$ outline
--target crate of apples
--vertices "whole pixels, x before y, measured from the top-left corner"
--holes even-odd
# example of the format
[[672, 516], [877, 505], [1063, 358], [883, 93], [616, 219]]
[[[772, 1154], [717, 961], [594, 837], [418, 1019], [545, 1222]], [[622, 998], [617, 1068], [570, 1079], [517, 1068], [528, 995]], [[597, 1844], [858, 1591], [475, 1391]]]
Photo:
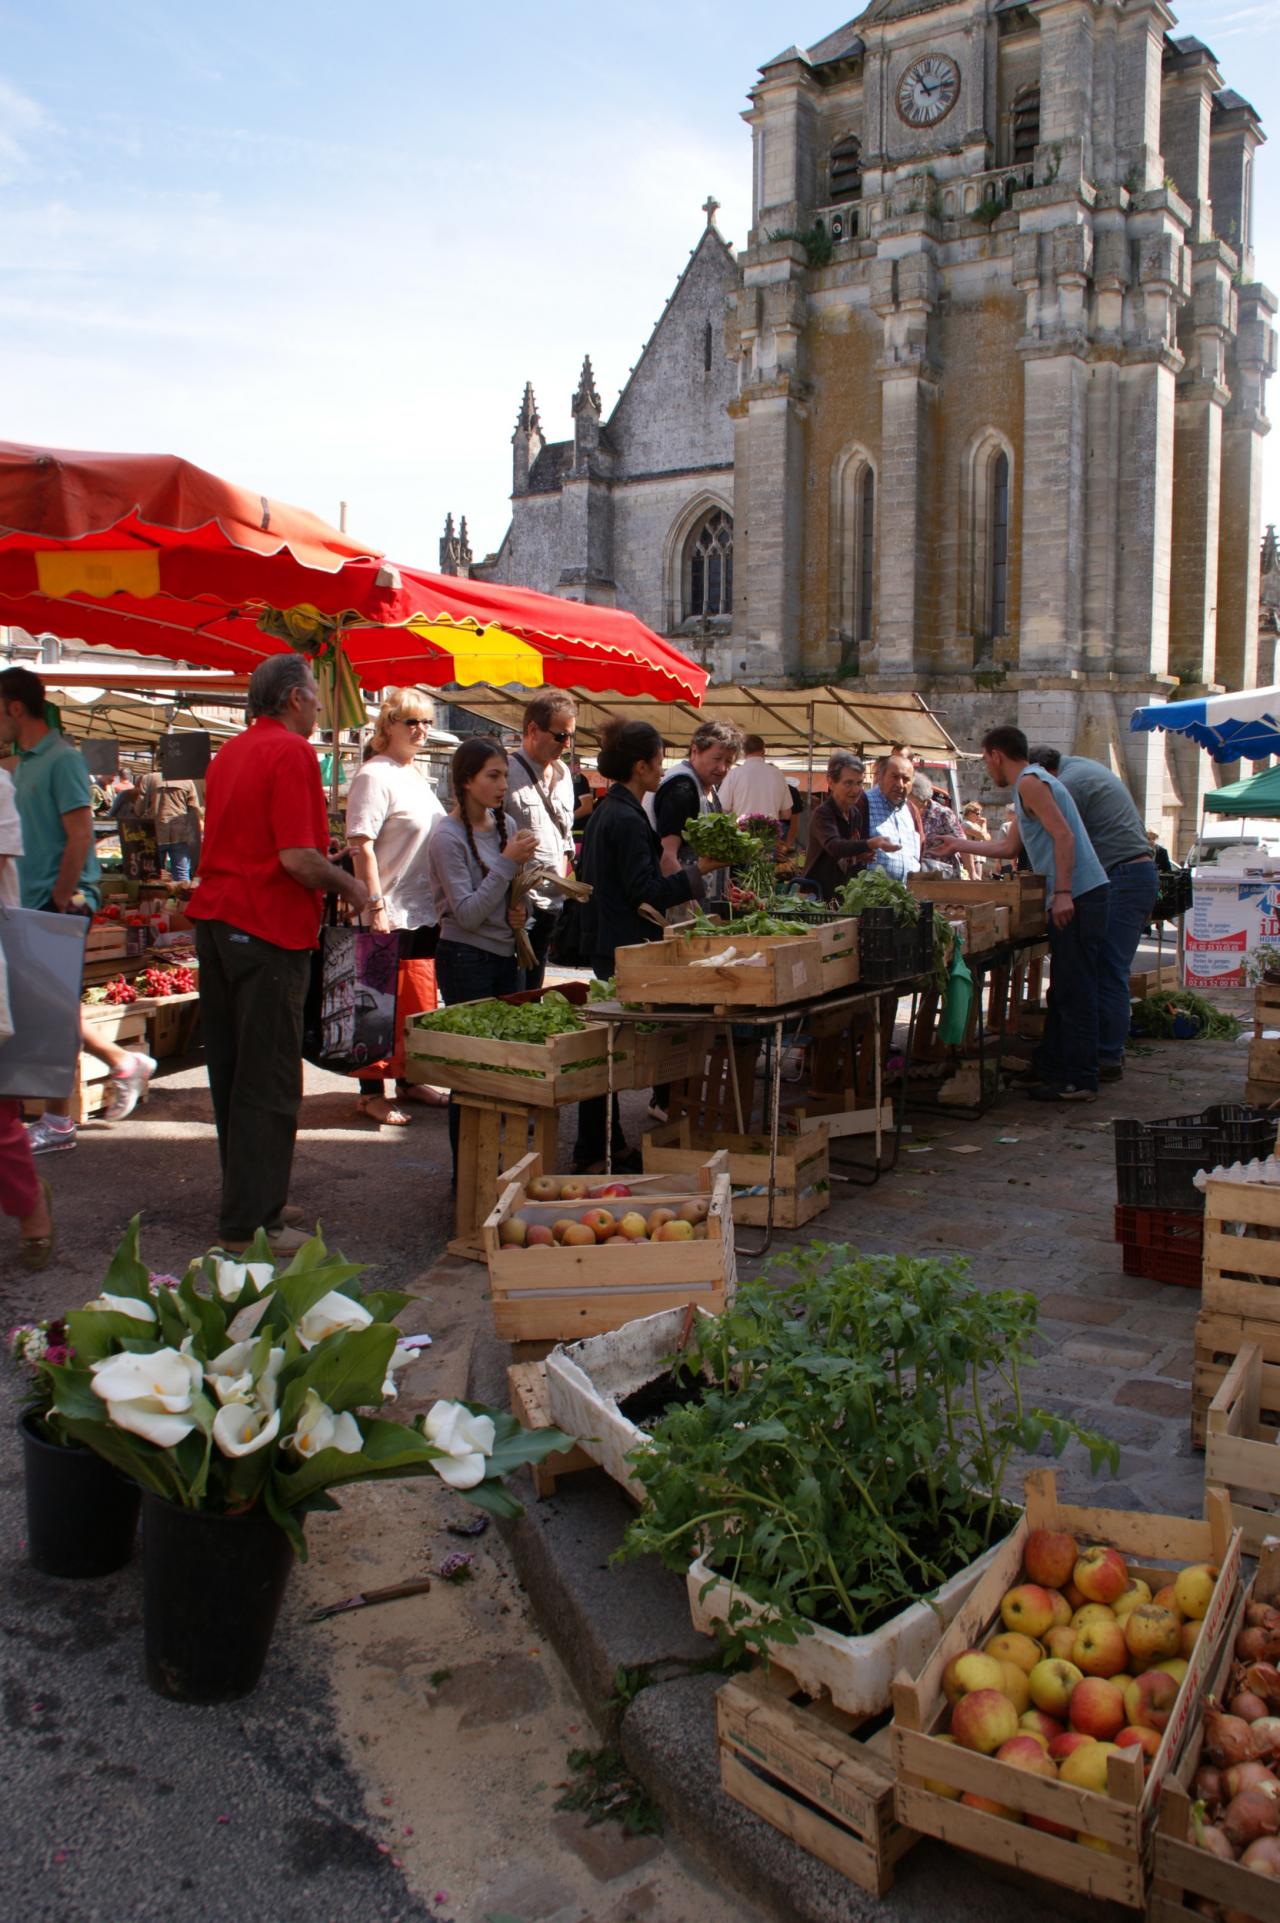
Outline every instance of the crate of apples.
[[899, 1766], [899, 1819], [910, 1826], [1003, 1861], [1018, 1863], [1064, 1885], [1137, 1908], [1145, 1902], [1145, 1858], [1160, 1784], [1182, 1752], [1195, 1704], [1239, 1594], [1240, 1539], [1223, 1504], [1214, 1503], [1207, 1523], [1028, 1502], [1029, 1512], [915, 1684], [903, 1677], [895, 1687], [895, 1737]]
[[[497, 1333], [515, 1341], [604, 1333], [632, 1315], [691, 1301], [708, 1308], [723, 1307], [734, 1272], [730, 1185], [727, 1172], [710, 1167], [692, 1178], [664, 1177], [656, 1184], [543, 1173], [537, 1156], [531, 1156], [499, 1178], [499, 1200], [482, 1227]], [[664, 1244], [665, 1260], [657, 1263], [650, 1245]]]

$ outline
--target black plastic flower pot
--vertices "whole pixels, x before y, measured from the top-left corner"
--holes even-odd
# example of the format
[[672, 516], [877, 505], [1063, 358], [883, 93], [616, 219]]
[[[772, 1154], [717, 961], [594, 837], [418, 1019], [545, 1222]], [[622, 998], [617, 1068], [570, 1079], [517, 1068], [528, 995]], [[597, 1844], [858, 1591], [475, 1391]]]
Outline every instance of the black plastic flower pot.
[[53, 1444], [38, 1433], [33, 1415], [28, 1411], [19, 1420], [25, 1475], [28, 1557], [33, 1566], [48, 1575], [81, 1579], [99, 1577], [121, 1568], [131, 1558], [137, 1529], [141, 1493], [138, 1486], [85, 1446]]
[[144, 1644], [146, 1681], [152, 1690], [173, 1700], [210, 1705], [250, 1694], [260, 1679], [294, 1558], [287, 1535], [261, 1509], [236, 1517], [184, 1509], [145, 1491], [143, 1499]]

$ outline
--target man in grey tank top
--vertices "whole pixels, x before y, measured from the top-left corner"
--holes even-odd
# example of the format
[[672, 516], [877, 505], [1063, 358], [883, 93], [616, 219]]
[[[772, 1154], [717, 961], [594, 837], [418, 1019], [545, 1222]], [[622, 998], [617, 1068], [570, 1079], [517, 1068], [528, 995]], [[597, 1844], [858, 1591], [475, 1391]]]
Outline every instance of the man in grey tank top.
[[1047, 876], [1051, 978], [1044, 1036], [1034, 1056], [1035, 1083], [1029, 1090], [1032, 1099], [1054, 1103], [1096, 1101], [1099, 1081], [1099, 962], [1107, 924], [1108, 882], [1071, 795], [1057, 778], [1030, 762], [1027, 738], [1019, 728], [1006, 726], [990, 730], [982, 741], [983, 762], [995, 787], [1013, 789], [1015, 818], [1002, 837], [989, 843], [949, 837], [937, 843], [937, 853], [979, 853], [998, 858], [1016, 858], [1024, 846], [1034, 871]]
[[1074, 800], [1109, 882], [1107, 930], [1099, 960], [1100, 1074], [1103, 1081], [1120, 1080], [1131, 1018], [1130, 979], [1137, 948], [1152, 917], [1160, 882], [1143, 820], [1124, 782], [1099, 762], [1081, 755], [1062, 756], [1051, 747], [1031, 747], [1031, 762], [1057, 776]]

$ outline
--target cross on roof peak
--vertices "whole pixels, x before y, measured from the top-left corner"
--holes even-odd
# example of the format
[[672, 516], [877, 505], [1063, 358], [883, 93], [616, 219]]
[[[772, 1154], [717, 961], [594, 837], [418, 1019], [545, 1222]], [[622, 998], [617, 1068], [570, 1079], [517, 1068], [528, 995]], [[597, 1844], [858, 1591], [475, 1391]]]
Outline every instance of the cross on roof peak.
[[715, 215], [721, 204], [715, 199], [713, 195], [709, 195], [702, 208], [706, 215], [706, 222], [708, 229], [715, 225]]

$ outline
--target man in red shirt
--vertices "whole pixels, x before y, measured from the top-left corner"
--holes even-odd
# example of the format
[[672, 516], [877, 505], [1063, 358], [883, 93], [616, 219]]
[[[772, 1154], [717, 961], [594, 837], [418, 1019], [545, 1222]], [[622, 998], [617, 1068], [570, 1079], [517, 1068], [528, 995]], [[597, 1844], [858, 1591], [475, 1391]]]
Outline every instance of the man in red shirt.
[[309, 741], [318, 715], [318, 691], [309, 665], [302, 657], [287, 653], [262, 662], [250, 679], [248, 699], [253, 725], [221, 748], [208, 770], [203, 851], [189, 913], [196, 923], [201, 1023], [223, 1174], [219, 1235], [223, 1248], [240, 1253], [262, 1225], [278, 1254], [292, 1254], [305, 1238], [284, 1224], [301, 1091], [303, 1012], [325, 891], [339, 893], [359, 912], [370, 904], [364, 884], [327, 860], [328, 822], [322, 781]]

